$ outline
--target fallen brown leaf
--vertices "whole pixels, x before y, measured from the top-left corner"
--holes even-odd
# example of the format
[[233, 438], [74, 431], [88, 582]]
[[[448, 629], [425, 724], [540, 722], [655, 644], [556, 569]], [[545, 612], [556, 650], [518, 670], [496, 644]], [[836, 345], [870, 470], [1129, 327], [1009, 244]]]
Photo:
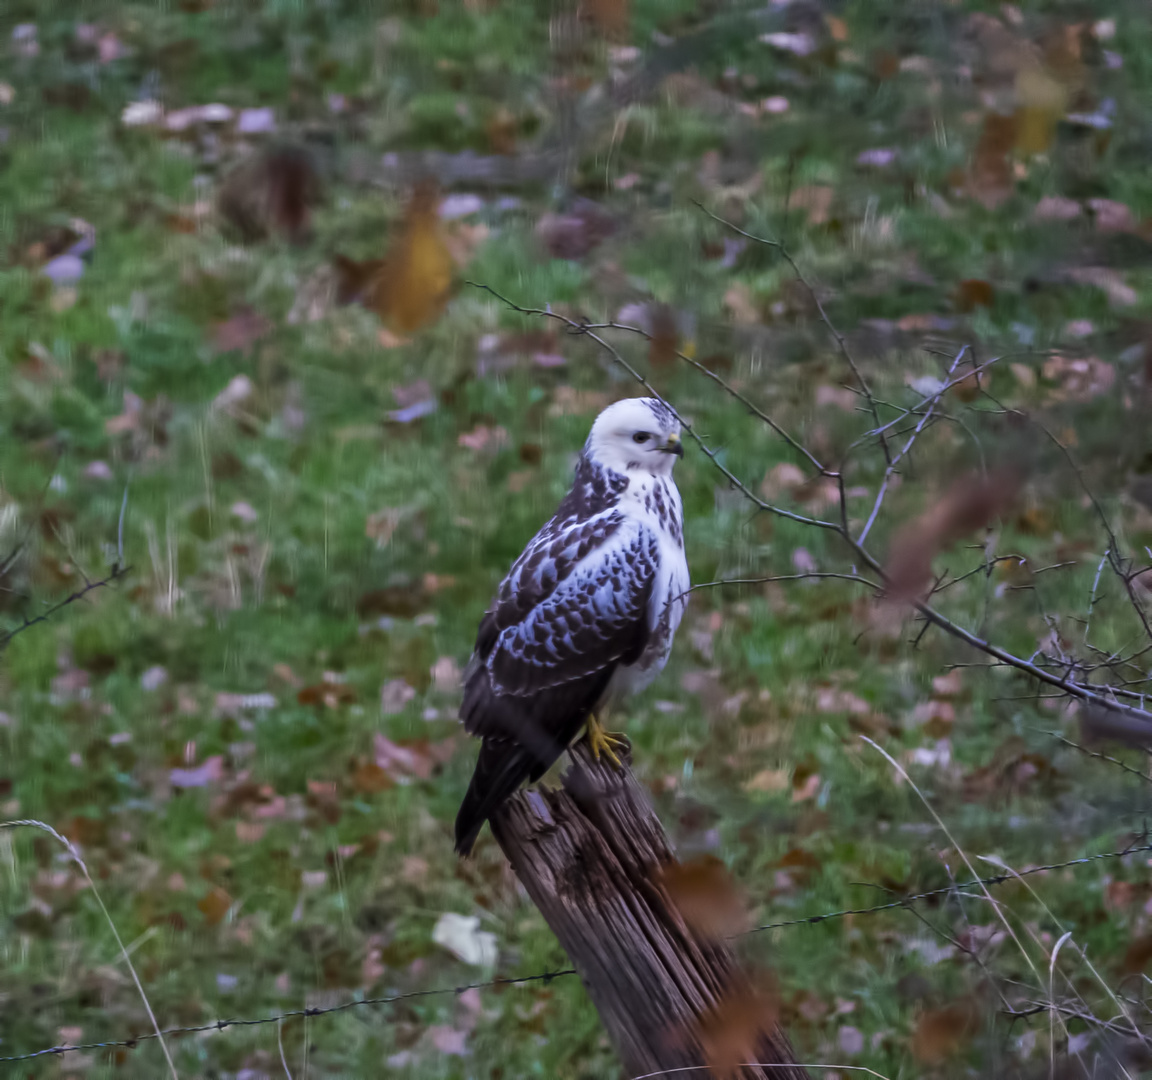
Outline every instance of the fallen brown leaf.
[[1067, 111], [1068, 93], [1064, 85], [1048, 70], [1039, 66], [1027, 65], [1021, 69], [1016, 78], [1016, 93], [1019, 106], [1016, 116], [1015, 149], [1023, 157], [1047, 152], [1051, 145], [1057, 124]]
[[352, 772], [351, 781], [352, 787], [361, 794], [376, 794], [393, 786], [394, 781], [387, 771], [380, 765], [369, 761], [359, 761], [355, 766]]
[[535, 236], [550, 255], [561, 259], [577, 259], [586, 255], [615, 232], [616, 224], [610, 213], [598, 204], [588, 199], [580, 199], [565, 213], [545, 213], [539, 220], [535, 228]]
[[978, 307], [992, 308], [995, 297], [995, 291], [989, 282], [979, 279], [968, 279], [960, 282], [955, 293], [954, 302], [957, 310], [963, 313], [970, 313]]
[[833, 187], [821, 185], [807, 185], [796, 188], [791, 194], [788, 201], [788, 209], [806, 210], [808, 223], [812, 225], [822, 225], [828, 222], [835, 193]]
[[602, 36], [611, 40], [620, 40], [627, 36], [629, 21], [629, 0], [581, 0], [580, 15], [592, 23]]
[[706, 1063], [720, 1079], [738, 1076], [742, 1064], [758, 1060], [761, 1047], [777, 1022], [780, 1008], [779, 998], [774, 988], [766, 985], [758, 986], [740, 977], [736, 984], [715, 1005], [700, 1016], [695, 1033]]
[[214, 887], [198, 901], [197, 907], [204, 916], [206, 923], [210, 926], [216, 926], [223, 920], [233, 903], [233, 899], [222, 887]]
[[221, 353], [239, 351], [246, 356], [251, 353], [253, 345], [271, 331], [272, 323], [261, 314], [248, 307], [224, 321], [217, 323], [212, 327], [212, 343], [216, 352]]
[[1146, 934], [1132, 940], [1126, 948], [1121, 967], [1124, 977], [1141, 974], [1152, 959], [1152, 934]]
[[217, 207], [222, 217], [248, 241], [263, 239], [276, 231], [294, 241], [302, 240], [307, 235], [312, 209], [320, 199], [319, 178], [311, 156], [305, 149], [291, 146], [280, 146], [263, 151], [240, 163], [224, 180], [217, 199]]
[[986, 525], [1007, 511], [1016, 499], [1022, 479], [1018, 473], [1005, 469], [985, 476], [971, 475], [955, 482], [938, 502], [923, 515], [902, 528], [893, 539], [886, 569], [889, 599], [900, 601], [914, 601], [920, 597], [931, 581], [931, 562], [937, 553], [957, 540]]
[[696, 933], [709, 938], [721, 938], [736, 934], [748, 927], [748, 913], [746, 899], [720, 859], [709, 854], [684, 862], [676, 862], [665, 865], [657, 872], [657, 881], [667, 892], [673, 904], [687, 925]]
[[962, 1000], [937, 1010], [924, 1011], [920, 1014], [912, 1041], [912, 1051], [917, 1060], [925, 1064], [934, 1064], [942, 1062], [955, 1055], [961, 1046], [978, 1030], [980, 1023], [980, 1014], [975, 1002], [971, 1000]]
[[346, 685], [325, 680], [321, 683], [301, 688], [298, 692], [297, 699], [298, 703], [304, 705], [322, 705], [328, 708], [335, 708], [341, 705], [356, 702], [357, 696], [353, 688]]
[[983, 128], [970, 165], [966, 181], [968, 194], [989, 209], [994, 209], [1006, 200], [1013, 192], [1015, 183], [1010, 161], [1008, 156], [1016, 144], [1018, 123], [1017, 116], [989, 112], [985, 117]]

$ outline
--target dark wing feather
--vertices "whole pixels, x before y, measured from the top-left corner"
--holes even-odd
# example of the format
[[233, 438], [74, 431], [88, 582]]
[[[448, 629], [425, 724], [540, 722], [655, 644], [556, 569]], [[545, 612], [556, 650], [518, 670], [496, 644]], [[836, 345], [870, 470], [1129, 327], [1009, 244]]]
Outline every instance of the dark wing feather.
[[468, 732], [485, 738], [481, 758], [457, 820], [457, 849], [466, 854], [485, 818], [524, 781], [538, 779], [558, 757], [577, 733], [605, 691], [617, 666], [637, 660], [649, 636], [647, 613], [659, 556], [656, 536], [616, 511], [547, 535], [544, 529], [506, 578], [497, 601], [481, 623], [473, 665], [468, 675], [460, 714]]
[[[532, 703], [552, 698], [550, 690], [561, 689], [560, 698], [581, 699], [576, 682], [602, 693], [615, 667], [635, 661], [646, 643], [648, 631], [647, 611], [659, 555], [657, 538], [651, 531], [613, 511], [595, 520], [576, 525], [529, 548], [505, 581], [498, 600], [481, 623], [474, 662], [466, 681], [461, 717], [470, 734], [526, 737], [513, 718], [533, 712]], [[590, 706], [581, 706], [581, 724]]]

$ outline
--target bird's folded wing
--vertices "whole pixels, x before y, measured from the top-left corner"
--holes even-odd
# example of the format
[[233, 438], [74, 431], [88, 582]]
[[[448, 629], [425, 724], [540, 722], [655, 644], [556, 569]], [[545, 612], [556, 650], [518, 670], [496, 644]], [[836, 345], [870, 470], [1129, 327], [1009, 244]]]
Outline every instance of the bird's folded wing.
[[659, 559], [658, 539], [652, 531], [635, 521], [613, 514], [567, 531], [548, 546], [543, 557], [517, 564], [519, 580], [493, 611], [495, 640], [486, 662], [493, 690], [499, 694], [524, 697], [634, 661], [643, 650], [649, 632], [648, 608]]

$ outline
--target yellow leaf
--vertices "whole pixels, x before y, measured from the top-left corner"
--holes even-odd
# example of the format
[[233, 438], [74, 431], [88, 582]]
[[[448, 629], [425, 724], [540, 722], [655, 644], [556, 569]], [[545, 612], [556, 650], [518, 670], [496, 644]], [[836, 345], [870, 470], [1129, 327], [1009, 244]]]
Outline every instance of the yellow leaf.
[[788, 790], [791, 786], [791, 777], [789, 771], [785, 769], [764, 769], [743, 784], [744, 790], [751, 792], [779, 792]]
[[1024, 156], [1047, 152], [1051, 144], [1057, 123], [1064, 115], [1067, 107], [1067, 91], [1061, 83], [1045, 70], [1035, 66], [1027, 66], [1019, 72], [1016, 79], [1016, 91], [1020, 107], [1018, 111], [1015, 149]]
[[396, 335], [410, 334], [434, 321], [442, 311], [448, 299], [452, 282], [453, 262], [444, 238], [438, 213], [439, 200], [434, 184], [424, 183], [417, 187], [406, 212], [399, 236], [370, 288], [367, 303]]

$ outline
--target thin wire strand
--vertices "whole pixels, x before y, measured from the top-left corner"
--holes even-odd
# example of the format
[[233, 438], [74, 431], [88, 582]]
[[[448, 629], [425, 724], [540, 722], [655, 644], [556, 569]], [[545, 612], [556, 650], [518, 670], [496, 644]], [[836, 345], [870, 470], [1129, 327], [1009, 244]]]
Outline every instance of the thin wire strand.
[[[164, 1037], [223, 1030], [230, 1027], [252, 1027], [270, 1024], [279, 1024], [288, 1019], [317, 1017], [365, 1006], [382, 1006], [420, 998], [461, 994], [467, 991], [542, 982], [546, 985], [553, 980], [577, 974], [576, 969], [568, 968], [555, 971], [442, 988], [428, 989], [381, 997], [356, 999], [333, 1006], [297, 1009], [265, 1017], [222, 1019], [194, 1026], [164, 1029], [159, 1034]], [[967, 890], [995, 886], [1024, 877], [1152, 851], [1152, 842], [1127, 848], [962, 882], [908, 896], [891, 902], [864, 908], [844, 909], [758, 926], [735, 936], [740, 937], [765, 931], [819, 923], [851, 916], [866, 915], [908, 907], [918, 902]], [[158, 1038], [155, 1032], [128, 1039], [70, 1045], [58, 1045], [21, 1055], [0, 1057], [0, 1064], [8, 1064], [76, 1051], [122, 1048], [133, 1048], [143, 1041]]]

